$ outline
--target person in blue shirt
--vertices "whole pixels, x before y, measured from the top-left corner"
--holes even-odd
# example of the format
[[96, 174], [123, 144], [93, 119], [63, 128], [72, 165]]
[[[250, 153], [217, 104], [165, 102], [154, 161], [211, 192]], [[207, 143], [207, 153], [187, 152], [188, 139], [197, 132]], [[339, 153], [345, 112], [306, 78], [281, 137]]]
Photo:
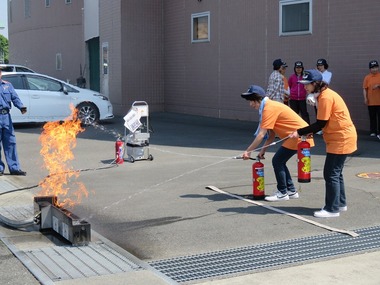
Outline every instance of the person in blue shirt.
[[16, 141], [15, 134], [11, 117], [10, 111], [12, 104], [21, 111], [22, 114], [26, 113], [27, 111], [14, 89], [13, 85], [11, 83], [2, 80], [2, 72], [0, 68], [0, 175], [3, 175], [5, 166], [1, 158], [1, 145], [3, 146], [5, 158], [11, 175], [20, 175], [25, 176], [26, 172], [21, 170], [18, 158], [16, 147]]

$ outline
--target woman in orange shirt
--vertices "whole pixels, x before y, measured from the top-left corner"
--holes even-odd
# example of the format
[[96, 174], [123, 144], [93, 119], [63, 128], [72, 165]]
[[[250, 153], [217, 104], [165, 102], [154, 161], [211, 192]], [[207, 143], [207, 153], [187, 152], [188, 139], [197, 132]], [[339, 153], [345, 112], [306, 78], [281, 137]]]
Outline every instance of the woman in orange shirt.
[[[288, 138], [289, 134], [295, 129], [305, 127], [308, 125], [302, 118], [289, 107], [283, 103], [272, 100], [265, 96], [265, 91], [259, 86], [252, 84], [246, 93], [241, 94], [242, 97], [249, 101], [250, 106], [255, 109], [259, 110], [260, 120], [255, 139], [251, 143], [243, 154], [243, 159], [249, 159], [252, 151], [254, 150], [265, 140], [264, 146], [258, 154], [258, 158], [264, 158], [265, 150], [275, 139], [275, 135], [284, 140], [283, 144], [276, 152], [272, 160], [272, 164], [276, 178], [277, 184], [277, 188], [273, 195], [265, 197], [265, 200], [273, 202], [299, 198], [299, 193], [297, 192], [286, 164], [291, 157], [297, 153], [297, 147], [300, 140], [296, 138]], [[309, 143], [314, 146], [313, 139], [308, 139]]]
[[323, 173], [325, 181], [326, 192], [325, 195], [325, 206], [319, 211], [314, 212], [314, 217], [338, 217], [341, 211], [346, 211], [347, 207], [343, 175], [343, 171], [344, 163], [348, 155], [357, 150], [357, 135], [355, 127], [351, 119], [349, 111], [344, 101], [340, 95], [328, 88], [327, 84], [322, 81], [322, 76], [320, 72], [316, 70], [309, 70], [304, 73], [303, 78], [299, 82], [305, 85], [305, 89], [309, 95], [307, 101], [317, 105], [317, 121], [313, 124], [307, 127], [299, 129], [291, 134], [290, 137], [296, 137], [313, 133], [323, 130], [323, 137], [326, 144], [326, 156]]

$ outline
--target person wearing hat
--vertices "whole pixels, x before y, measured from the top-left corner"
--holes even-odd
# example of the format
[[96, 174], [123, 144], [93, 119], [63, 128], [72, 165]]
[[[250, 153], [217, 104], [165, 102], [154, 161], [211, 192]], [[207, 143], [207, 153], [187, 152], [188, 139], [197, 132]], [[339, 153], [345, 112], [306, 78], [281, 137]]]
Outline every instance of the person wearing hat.
[[323, 173], [325, 184], [325, 205], [321, 210], [314, 212], [314, 216], [321, 218], [338, 217], [342, 211], [347, 211], [346, 199], [343, 175], [343, 168], [347, 156], [357, 150], [357, 136], [356, 129], [351, 119], [349, 111], [344, 101], [340, 95], [329, 88], [323, 80], [321, 73], [314, 69], [305, 72], [300, 83], [304, 84], [306, 90], [308, 94], [308, 100], [318, 106], [317, 111], [317, 121], [309, 126], [297, 129], [290, 134], [290, 137], [294, 138], [318, 132], [323, 128], [323, 137], [326, 144], [326, 156]]
[[21, 170], [17, 152], [16, 143], [16, 139], [14, 129], [10, 112], [12, 105], [20, 110], [21, 113], [23, 114], [27, 112], [27, 108], [23, 104], [18, 95], [14, 89], [13, 85], [9, 82], [2, 80], [2, 72], [0, 68], [0, 176], [4, 175], [4, 171], [5, 165], [1, 158], [1, 146], [2, 144], [6, 162], [11, 176], [12, 175], [18, 175], [25, 176], [26, 172]]
[[[322, 81], [323, 81], [328, 85], [330, 84], [332, 76], [332, 74], [331, 72], [327, 70], [329, 66], [326, 60], [327, 59], [321, 58], [317, 60], [316, 67], [322, 74]], [[319, 135], [321, 135], [324, 133], [321, 131], [316, 133]], [[317, 114], [317, 109], [318, 108], [314, 107], [315, 111], [315, 114]]]
[[326, 60], [327, 59], [322, 58], [320, 59], [318, 59], [316, 65], [317, 69], [322, 73], [322, 80], [328, 85], [330, 84], [332, 76], [332, 74], [328, 69], [329, 66]]
[[288, 82], [290, 90], [290, 97], [289, 106], [298, 114], [310, 125], [310, 121], [309, 114], [307, 110], [306, 97], [307, 94], [303, 84], [299, 83], [302, 78], [303, 73], [304, 69], [302, 61], [296, 61], [294, 65], [294, 72], [289, 78]]
[[[266, 96], [265, 91], [259, 86], [255, 85], [251, 85], [247, 91], [240, 96], [249, 101], [249, 105], [253, 108], [259, 111], [259, 124], [253, 141], [242, 155], [242, 159], [249, 159], [252, 151], [258, 147], [264, 139], [266, 139], [262, 148], [257, 157], [263, 159], [266, 149], [274, 140], [276, 133], [283, 141], [282, 146], [278, 149], [273, 157], [272, 162], [277, 183], [277, 187], [272, 196], [265, 197], [265, 200], [273, 202], [299, 198], [299, 194], [296, 189], [293, 182], [289, 171], [286, 165], [287, 161], [296, 153], [299, 140], [298, 138], [288, 138], [288, 135], [296, 128], [302, 128], [308, 125], [302, 118], [286, 105], [280, 102], [275, 101]], [[314, 146], [313, 139], [308, 139], [309, 143]]]
[[280, 102], [284, 103], [284, 96], [285, 92], [283, 76], [281, 72], [282, 69], [286, 69], [287, 66], [285, 62], [284, 62], [280, 59], [276, 59], [273, 63], [273, 71], [270, 76], [268, 80], [268, 85], [266, 95], [267, 96], [271, 99]]
[[370, 122], [370, 136], [376, 137], [380, 140], [380, 82], [379, 63], [375, 60], [371, 60], [369, 64], [370, 73], [365, 76], [363, 83], [363, 90], [364, 102], [368, 107], [369, 116]]

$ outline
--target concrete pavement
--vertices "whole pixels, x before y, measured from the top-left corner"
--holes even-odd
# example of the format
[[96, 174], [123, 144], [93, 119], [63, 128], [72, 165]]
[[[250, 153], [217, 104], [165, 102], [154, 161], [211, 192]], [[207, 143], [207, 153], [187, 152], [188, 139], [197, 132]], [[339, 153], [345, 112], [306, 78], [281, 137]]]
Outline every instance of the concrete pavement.
[[[94, 230], [110, 244], [119, 245], [126, 255], [133, 254], [142, 269], [122, 273], [67, 280], [54, 280], [52, 284], [176, 284], [148, 264], [152, 261], [245, 246], [318, 235], [326, 233], [325, 229], [318, 228], [298, 220], [261, 210], [259, 206], [249, 206], [243, 202], [205, 191], [205, 185], [213, 185], [237, 195], [247, 195], [251, 192], [250, 163], [227, 159], [239, 154], [250, 142], [257, 123], [217, 119], [157, 112], [150, 117], [154, 131], [151, 135], [151, 151], [155, 160], [123, 164], [114, 169], [81, 175], [81, 179], [97, 193], [75, 211], [90, 221]], [[324, 145], [321, 137], [316, 137], [317, 146], [312, 150], [312, 183], [299, 185], [301, 196], [300, 200], [269, 204], [272, 206], [333, 227], [354, 230], [378, 225], [380, 187], [375, 173], [379, 171], [379, 141], [361, 133], [359, 137], [359, 150], [347, 161], [344, 172], [348, 198], [348, 212], [335, 219], [317, 219], [312, 217], [312, 211], [322, 206], [324, 195], [323, 180], [321, 171], [324, 160]], [[264, 271], [242, 272], [233, 276], [219, 276], [187, 282], [193, 284], [272, 284], [276, 282], [285, 284], [317, 284], [327, 283], [344, 284], [380, 284], [380, 251], [376, 249], [323, 259], [310, 260], [301, 265], [284, 264], [282, 268], [268, 269]], [[56, 245], [32, 226], [23, 230], [1, 227], [0, 236], [7, 246], [0, 246], [2, 264], [1, 277], [8, 284], [38, 284], [39, 282], [9, 250], [15, 254]], [[19, 177], [6, 175], [0, 177], [1, 183], [8, 185], [4, 191], [38, 184], [46, 173], [36, 166], [41, 160], [38, 156], [38, 137], [41, 129], [38, 125], [15, 128], [21, 163], [29, 176]], [[103, 166], [112, 161], [114, 137], [95, 129], [88, 128], [78, 139], [75, 167], [82, 169], [91, 161], [103, 161]], [[32, 203], [32, 197], [38, 193], [38, 187], [0, 196], [0, 209], [15, 205], [28, 205]], [[268, 151], [265, 163], [266, 179], [266, 194], [270, 194], [274, 185], [274, 179], [270, 164], [274, 150]], [[106, 129], [123, 133], [121, 117], [105, 124]], [[130, 220], [125, 229], [118, 223], [111, 229], [110, 222]], [[358, 178], [358, 173], [374, 173], [372, 178]], [[112, 191], [103, 196], [101, 190], [112, 184]], [[292, 173], [296, 173], [294, 165], [289, 165]], [[113, 193], [118, 191], [119, 199], [113, 198]]]

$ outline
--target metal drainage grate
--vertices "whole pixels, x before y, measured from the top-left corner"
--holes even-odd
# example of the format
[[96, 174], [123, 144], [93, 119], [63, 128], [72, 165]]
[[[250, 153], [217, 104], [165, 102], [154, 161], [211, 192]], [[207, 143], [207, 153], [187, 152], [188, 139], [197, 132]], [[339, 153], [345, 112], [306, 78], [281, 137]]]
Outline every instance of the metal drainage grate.
[[87, 246], [80, 247], [64, 246], [56, 246], [26, 251], [25, 254], [32, 262], [28, 262], [28, 268], [39, 280], [44, 279], [41, 272], [53, 281], [66, 280], [113, 274], [132, 271], [136, 271], [142, 269], [141, 267], [126, 257], [122, 255], [104, 243], [91, 243]]
[[310, 260], [314, 260], [367, 250], [380, 248], [380, 226], [366, 228], [354, 231], [361, 235], [355, 238], [346, 235], [335, 233], [264, 244], [201, 254], [149, 262], [150, 265], [167, 276], [178, 282], [185, 282], [246, 272], [271, 268], [277, 266], [295, 264]]

